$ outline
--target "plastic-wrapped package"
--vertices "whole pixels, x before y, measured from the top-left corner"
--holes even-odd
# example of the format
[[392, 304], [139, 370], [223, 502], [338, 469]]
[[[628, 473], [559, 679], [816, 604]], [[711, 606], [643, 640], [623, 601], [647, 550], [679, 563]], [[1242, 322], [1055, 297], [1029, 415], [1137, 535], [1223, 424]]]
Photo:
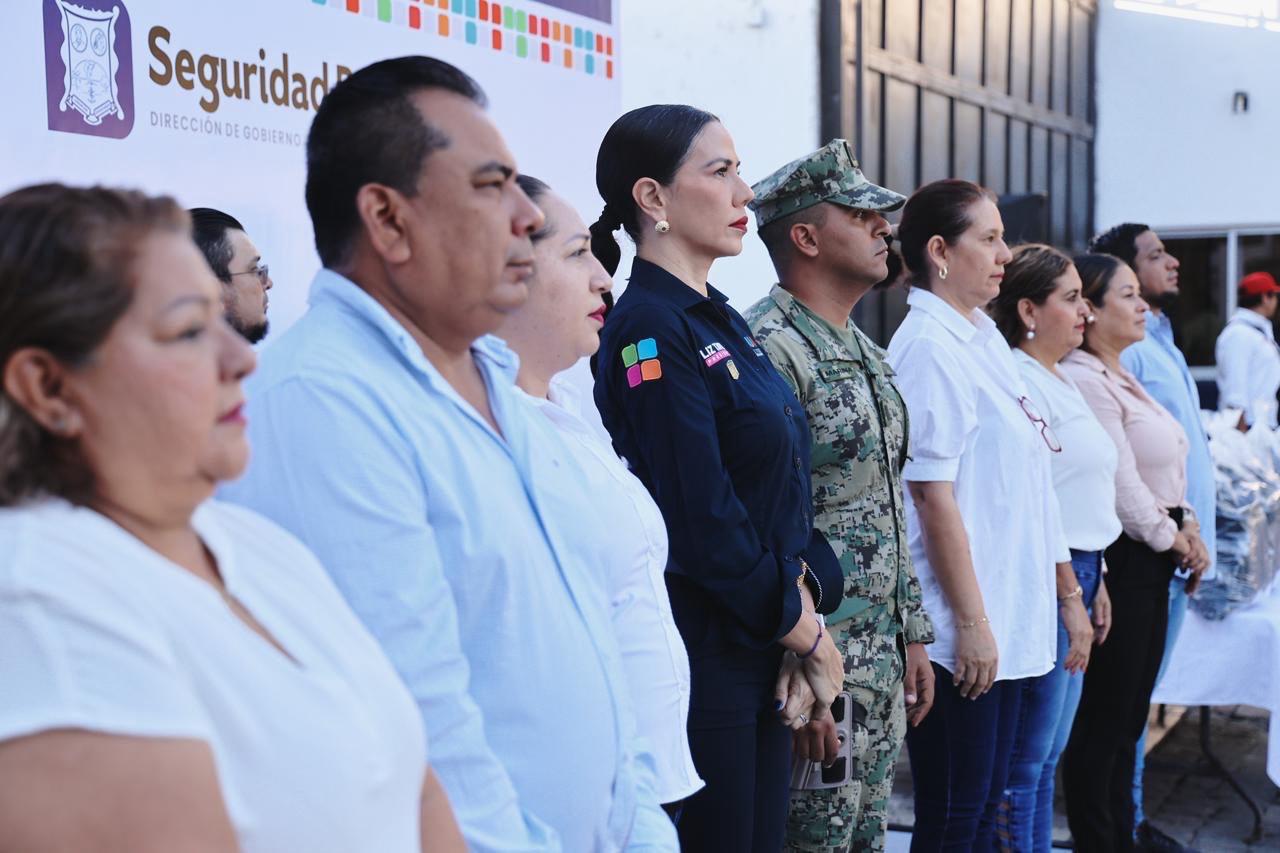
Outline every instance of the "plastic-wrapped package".
[[1218, 620], [1250, 602], [1261, 592], [1269, 588], [1280, 564], [1280, 436], [1269, 430], [1255, 429], [1246, 434], [1235, 429], [1233, 418], [1209, 416], [1206, 421], [1215, 468], [1217, 511], [1217, 549], [1214, 578], [1204, 581], [1190, 602], [1191, 607], [1207, 619]]

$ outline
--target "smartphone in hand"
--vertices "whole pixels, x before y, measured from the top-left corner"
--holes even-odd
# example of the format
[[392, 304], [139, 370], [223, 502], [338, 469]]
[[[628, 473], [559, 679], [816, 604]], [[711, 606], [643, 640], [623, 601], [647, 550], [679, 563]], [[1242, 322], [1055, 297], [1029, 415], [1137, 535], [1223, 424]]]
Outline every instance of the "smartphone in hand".
[[852, 780], [857, 771], [857, 755], [862, 753], [866, 745], [865, 709], [853, 701], [849, 692], [841, 692], [830, 708], [837, 730], [838, 745], [837, 756], [827, 767], [822, 763], [793, 756], [792, 763], [791, 786], [792, 790], [816, 790], [842, 787]]

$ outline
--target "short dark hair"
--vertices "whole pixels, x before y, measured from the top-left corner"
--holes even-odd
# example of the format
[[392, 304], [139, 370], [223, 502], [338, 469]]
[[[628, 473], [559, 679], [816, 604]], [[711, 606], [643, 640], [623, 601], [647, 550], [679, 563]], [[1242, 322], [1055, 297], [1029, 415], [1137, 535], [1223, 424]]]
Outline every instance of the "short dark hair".
[[1148, 225], [1136, 223], [1122, 223], [1094, 237], [1089, 244], [1088, 249], [1090, 253], [1112, 255], [1136, 270], [1137, 253], [1136, 239], [1140, 234], [1152, 230]]
[[640, 241], [638, 211], [632, 193], [635, 182], [646, 177], [665, 185], [670, 184], [696, 139], [708, 123], [719, 121], [716, 116], [691, 106], [665, 104], [646, 106], [627, 112], [613, 123], [602, 140], [596, 163], [596, 185], [605, 205], [600, 217], [590, 228], [592, 252], [612, 276], [620, 263], [621, 251], [613, 234], [621, 226], [638, 245]]
[[231, 280], [230, 263], [234, 253], [227, 232], [231, 230], [245, 231], [243, 225], [233, 217], [226, 213], [213, 208], [199, 207], [188, 210], [192, 224], [192, 236], [194, 241], [217, 278], [221, 281], [229, 284]]
[[1238, 287], [1237, 294], [1237, 306], [1243, 308], [1256, 308], [1262, 303], [1267, 294], [1257, 293], [1250, 293]]
[[[154, 232], [188, 233], [188, 216], [172, 198], [100, 187], [82, 188], [53, 183], [25, 187], [0, 198], [0, 374], [17, 351], [30, 347], [43, 349], [69, 367], [81, 366], [103, 342], [134, 298], [133, 269], [141, 243]], [[0, 387], [0, 506], [11, 506], [43, 495], [56, 495], [82, 504], [93, 488], [92, 476], [73, 444], [48, 432]]]
[[1011, 261], [1005, 265], [1003, 278], [998, 295], [987, 307], [999, 330], [1012, 348], [1027, 333], [1018, 310], [1018, 303], [1023, 299], [1029, 299], [1036, 305], [1043, 305], [1055, 289], [1057, 280], [1073, 265], [1071, 259], [1053, 247], [1043, 244], [1024, 244], [1013, 249]]
[[971, 225], [970, 208], [982, 200], [998, 201], [996, 196], [989, 190], [969, 181], [954, 179], [944, 179], [925, 185], [912, 194], [904, 206], [898, 230], [898, 240], [906, 268], [911, 273], [911, 285], [927, 289], [929, 281], [929, 268], [926, 246], [933, 236], [941, 236], [948, 245], [953, 245]]
[[791, 228], [797, 224], [809, 224], [820, 227], [826, 223], [830, 210], [828, 202], [822, 202], [802, 209], [773, 220], [758, 230], [759, 237], [766, 247], [777, 273], [781, 277], [785, 276], [790, 264], [794, 246], [790, 236]]
[[373, 63], [339, 82], [321, 102], [307, 138], [306, 204], [312, 220], [317, 251], [324, 266], [332, 268], [345, 262], [362, 224], [354, 201], [360, 188], [371, 183], [384, 184], [409, 197], [417, 195], [417, 182], [428, 154], [451, 143], [441, 130], [431, 125], [411, 100], [411, 95], [426, 89], [445, 89], [486, 107], [488, 101], [478, 83], [458, 68], [446, 62], [426, 56], [406, 56]]

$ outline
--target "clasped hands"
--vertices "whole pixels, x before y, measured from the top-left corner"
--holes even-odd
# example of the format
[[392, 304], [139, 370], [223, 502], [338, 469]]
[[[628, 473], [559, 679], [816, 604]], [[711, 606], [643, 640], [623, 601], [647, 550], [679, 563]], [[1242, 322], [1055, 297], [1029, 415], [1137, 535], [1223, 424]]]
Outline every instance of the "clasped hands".
[[[816, 615], [811, 596], [806, 588], [801, 588], [802, 614], [796, 625], [782, 641], [786, 648], [776, 683], [775, 708], [782, 722], [796, 733], [797, 751], [802, 757], [814, 756], [816, 760], [833, 759], [838, 749], [838, 737], [830, 709], [843, 687], [844, 675], [843, 657]], [[804, 748], [811, 742], [814, 749]]]

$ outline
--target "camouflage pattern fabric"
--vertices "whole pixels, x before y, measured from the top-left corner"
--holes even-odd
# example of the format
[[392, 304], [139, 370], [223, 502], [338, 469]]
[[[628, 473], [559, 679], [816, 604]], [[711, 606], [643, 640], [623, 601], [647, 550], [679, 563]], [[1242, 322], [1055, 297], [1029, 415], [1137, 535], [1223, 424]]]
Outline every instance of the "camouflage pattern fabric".
[[896, 210], [905, 204], [906, 197], [870, 182], [861, 171], [846, 139], [834, 139], [822, 148], [782, 167], [751, 187], [756, 197], [748, 204], [756, 215], [758, 229], [773, 221], [822, 202], [829, 202], [851, 208], [886, 212]]
[[[902, 684], [903, 669], [901, 656], [895, 655], [876, 661], [873, 667], [857, 657], [857, 638], [852, 619], [832, 627], [833, 641], [845, 652], [846, 670], [845, 686], [854, 701], [866, 709], [866, 728], [854, 733], [854, 756], [858, 762], [858, 772], [852, 782], [842, 788], [792, 792], [786, 832], [786, 850], [798, 853], [843, 853], [847, 851], [884, 851], [888, 806], [892, 791], [895, 767], [907, 730]], [[893, 683], [896, 687], [887, 692], [859, 686], [870, 683]]]
[[[775, 285], [768, 296], [751, 307], [745, 315], [758, 340], [805, 407], [810, 426], [814, 525], [826, 536], [840, 562], [845, 579], [844, 599], [839, 609], [827, 619], [834, 638], [839, 638], [846, 660], [846, 687], [867, 710], [874, 756], [862, 766], [864, 790], [856, 796], [814, 792], [797, 793], [792, 805], [796, 818], [789, 823], [788, 841], [796, 850], [841, 849], [807, 845], [812, 837], [833, 838], [833, 832], [861, 838], [856, 849], [878, 849], [883, 842], [884, 798], [879, 796], [878, 759], [892, 754], [884, 773], [890, 774], [905, 732], [902, 707], [903, 644], [933, 642], [933, 627], [923, 607], [907, 544], [901, 473], [907, 457], [908, 414], [882, 350], [850, 322], [844, 336], [808, 310], [784, 289]], [[845, 808], [834, 821], [830, 808]], [[817, 823], [806, 829], [807, 814]], [[818, 802], [803, 806], [810, 796]]]

